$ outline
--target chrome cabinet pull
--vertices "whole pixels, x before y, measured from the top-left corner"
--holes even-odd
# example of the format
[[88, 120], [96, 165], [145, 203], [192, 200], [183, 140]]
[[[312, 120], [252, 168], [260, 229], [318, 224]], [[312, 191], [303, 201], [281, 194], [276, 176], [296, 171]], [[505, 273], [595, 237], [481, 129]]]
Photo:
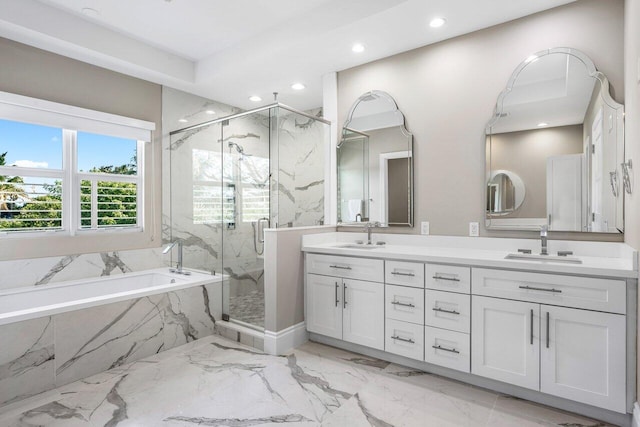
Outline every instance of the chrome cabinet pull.
[[402, 338], [402, 337], [396, 335], [391, 337], [392, 339], [401, 341], [413, 344], [415, 343], [415, 341], [411, 339]]
[[445, 280], [449, 281], [460, 282], [460, 279], [456, 278], [452, 278], [440, 276], [436, 274], [431, 278], [438, 280]]
[[346, 295], [346, 291], [347, 287], [346, 282], [343, 287], [343, 308], [346, 308], [347, 304]]
[[530, 334], [530, 344], [533, 345], [534, 334], [533, 331], [534, 326], [533, 325], [534, 315], [534, 311], [535, 310], [531, 309], [530, 314], [531, 323]]
[[397, 301], [392, 301], [391, 304], [396, 305], [413, 308], [415, 308], [415, 305], [410, 303], [404, 303]]
[[352, 270], [352, 268], [348, 266], [342, 266], [334, 265], [330, 265], [330, 268], [341, 269], [348, 270]]
[[460, 315], [460, 312], [459, 312], [455, 310], [448, 310], [437, 307], [435, 307], [431, 310], [438, 312], [442, 312], [451, 314]]
[[400, 276], [415, 277], [415, 274], [413, 273], [406, 273], [398, 272], [395, 271], [390, 273], [390, 274]]
[[550, 342], [549, 334], [550, 328], [550, 313], [548, 312], [546, 312], [546, 348], [549, 348]]
[[459, 354], [461, 352], [454, 348], [452, 349], [444, 347], [442, 347], [439, 345], [434, 345], [431, 347], [437, 350], [441, 350], [453, 353]]
[[337, 307], [339, 303], [338, 294], [338, 289], [339, 287], [338, 282], [335, 282], [335, 307]]
[[520, 289], [533, 290], [543, 291], [547, 292], [558, 293], [562, 293], [562, 290], [558, 290], [553, 288], [549, 289], [547, 288], [543, 288], [527, 286], [519, 286]]

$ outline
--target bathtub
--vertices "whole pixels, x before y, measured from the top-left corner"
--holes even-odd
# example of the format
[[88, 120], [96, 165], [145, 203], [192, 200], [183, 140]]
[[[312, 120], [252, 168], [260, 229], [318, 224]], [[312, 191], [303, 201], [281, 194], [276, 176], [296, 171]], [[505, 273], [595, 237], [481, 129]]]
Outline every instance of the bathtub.
[[62, 282], [56, 284], [25, 287], [10, 289], [0, 292], [0, 325], [32, 319], [105, 304], [153, 295], [222, 281], [224, 276], [192, 271], [190, 276], [170, 272], [168, 268], [159, 269], [128, 273], [122, 275], [84, 279]]
[[222, 284], [226, 276], [208, 274], [194, 271], [188, 276], [171, 273], [168, 267], [113, 276], [70, 281], [53, 284], [10, 289], [0, 293], [0, 407], [54, 388], [187, 343], [212, 334], [216, 333], [216, 320], [222, 315]]

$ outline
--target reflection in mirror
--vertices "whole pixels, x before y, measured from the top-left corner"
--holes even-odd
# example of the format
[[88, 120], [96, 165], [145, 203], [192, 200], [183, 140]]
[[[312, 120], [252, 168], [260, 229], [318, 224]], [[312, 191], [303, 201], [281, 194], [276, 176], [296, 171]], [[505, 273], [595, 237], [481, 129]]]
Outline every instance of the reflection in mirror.
[[[583, 52], [567, 48], [558, 48], [536, 53], [521, 63], [514, 72], [506, 88], [499, 96], [494, 117], [486, 127], [487, 174], [486, 179], [486, 228], [501, 229], [538, 229], [545, 224], [553, 231], [623, 232], [623, 193], [616, 190], [620, 174], [619, 168], [624, 159], [623, 107], [611, 98], [607, 79]], [[518, 187], [513, 175], [522, 183], [522, 199], [518, 197]], [[513, 191], [505, 176], [500, 173], [505, 173], [513, 185]], [[528, 195], [524, 199], [524, 187]]]
[[523, 203], [525, 196], [525, 189], [524, 184], [519, 176], [512, 172], [504, 170], [498, 170], [493, 172], [488, 184], [487, 193], [487, 213], [490, 215], [504, 215], [509, 214], [517, 210]]
[[352, 106], [343, 129], [342, 138], [338, 146], [338, 222], [342, 224], [377, 221], [385, 225], [396, 225], [413, 226], [413, 147], [412, 134], [405, 128], [403, 115], [390, 95], [381, 91], [372, 91], [361, 96]]

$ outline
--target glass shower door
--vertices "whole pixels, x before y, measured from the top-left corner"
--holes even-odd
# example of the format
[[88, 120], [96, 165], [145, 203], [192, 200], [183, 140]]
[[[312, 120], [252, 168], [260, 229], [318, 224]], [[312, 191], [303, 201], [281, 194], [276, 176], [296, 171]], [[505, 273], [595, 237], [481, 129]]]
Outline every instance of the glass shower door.
[[223, 230], [223, 271], [228, 277], [224, 289], [224, 313], [228, 314], [230, 321], [256, 329], [264, 329], [264, 249], [263, 230], [271, 223], [270, 202], [270, 111], [265, 110], [230, 119], [222, 124], [223, 173], [223, 189], [229, 220]]

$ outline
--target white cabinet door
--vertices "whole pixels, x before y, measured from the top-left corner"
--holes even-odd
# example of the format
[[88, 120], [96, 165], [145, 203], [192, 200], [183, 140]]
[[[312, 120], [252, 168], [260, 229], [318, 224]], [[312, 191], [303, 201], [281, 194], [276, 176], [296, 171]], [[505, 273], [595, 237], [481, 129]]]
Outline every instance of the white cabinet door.
[[542, 322], [541, 353], [541, 391], [554, 395], [619, 412], [625, 413], [625, 393], [626, 389], [625, 372], [626, 351], [625, 342], [625, 316], [613, 314], [542, 305], [541, 310]]
[[377, 349], [384, 350], [384, 285], [380, 283], [343, 279], [343, 340]]
[[540, 312], [539, 304], [485, 297], [473, 295], [472, 300], [472, 322], [473, 326], [471, 354], [472, 358], [471, 372], [478, 375], [535, 390], [539, 390]]
[[307, 274], [307, 279], [306, 288], [307, 292], [306, 299], [306, 314], [307, 330], [316, 333], [339, 339], [342, 339], [342, 298], [343, 294], [342, 287], [342, 279], [333, 277], [322, 276], [313, 274]]

